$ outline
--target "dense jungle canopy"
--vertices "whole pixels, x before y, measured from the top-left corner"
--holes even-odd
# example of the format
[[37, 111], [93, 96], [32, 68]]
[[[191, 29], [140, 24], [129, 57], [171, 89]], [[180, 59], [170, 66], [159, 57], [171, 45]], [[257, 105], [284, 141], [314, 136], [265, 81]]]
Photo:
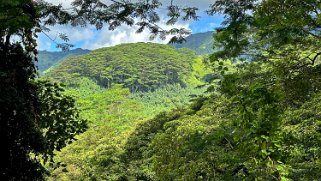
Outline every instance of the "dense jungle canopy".
[[[321, 91], [321, 66], [320, 61], [321, 49], [321, 2], [316, 0], [215, 0], [207, 10], [208, 15], [219, 14], [224, 17], [223, 24], [213, 32], [213, 52], [204, 55], [198, 52], [199, 45], [212, 44], [207, 40], [192, 47], [193, 41], [185, 42], [189, 47], [181, 49], [152, 43], [133, 43], [95, 50], [87, 54], [65, 58], [59, 64], [40, 74], [35, 64], [38, 56], [37, 34], [48, 32], [50, 27], [57, 25], [87, 26], [94, 25], [98, 30], [106, 25], [112, 31], [124, 24], [138, 27], [137, 33], [149, 30], [151, 39], [171, 37], [169, 44], [184, 42], [184, 37], [190, 34], [188, 29], [174, 27], [178, 21], [197, 20], [199, 11], [196, 7], [179, 6], [173, 1], [166, 3], [156, 0], [140, 0], [136, 1], [112, 0], [107, 2], [98, 0], [74, 0], [69, 8], [51, 4], [43, 0], [0, 0], [0, 135], [3, 141], [0, 171], [1, 180], [192, 180], [318, 180], [321, 176]], [[64, 43], [58, 43], [57, 47], [66, 50], [73, 48], [65, 34], [59, 34]], [[166, 25], [171, 25], [171, 29], [163, 29], [159, 12], [166, 7]]]

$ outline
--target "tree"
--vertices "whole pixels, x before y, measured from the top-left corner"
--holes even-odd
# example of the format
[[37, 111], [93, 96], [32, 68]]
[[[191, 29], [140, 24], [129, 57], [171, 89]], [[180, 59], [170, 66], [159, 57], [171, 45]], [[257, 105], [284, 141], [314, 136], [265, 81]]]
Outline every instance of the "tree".
[[75, 106], [75, 101], [70, 97], [63, 95], [62, 88], [55, 84], [44, 82], [35, 81], [35, 71], [32, 57], [24, 52], [23, 48], [19, 44], [7, 45], [6, 53], [3, 47], [0, 48], [0, 54], [3, 59], [0, 64], [1, 80], [1, 96], [0, 101], [1, 107], [0, 118], [1, 122], [0, 127], [0, 133], [3, 140], [3, 150], [1, 158], [1, 178], [5, 180], [36, 180], [41, 179], [44, 169], [40, 163], [40, 159], [46, 162], [48, 160], [52, 161], [54, 150], [59, 150], [74, 139], [74, 136], [85, 131], [86, 127], [86, 121], [79, 119], [78, 112]]
[[[287, 113], [295, 110], [301, 113], [305, 111], [305, 106], [313, 102], [320, 92], [320, 77], [316, 72], [320, 71], [320, 66], [317, 62], [320, 58], [320, 2], [315, 0], [307, 1], [282, 1], [278, 0], [252, 1], [228, 1], [218, 0], [213, 5], [210, 13], [221, 13], [225, 15], [226, 20], [215, 36], [216, 44], [222, 49], [211, 56], [212, 61], [223, 59], [242, 59], [253, 60], [249, 63], [244, 62], [237, 72], [230, 75], [224, 75], [221, 84], [221, 93], [234, 101], [233, 105], [238, 108], [235, 123], [239, 125], [233, 131], [234, 142], [241, 155], [248, 159], [240, 163], [250, 173], [247, 178], [280, 180], [290, 178], [296, 178], [299, 172], [301, 178], [317, 178], [320, 168], [318, 162], [321, 158], [317, 156], [307, 159], [297, 159], [293, 160], [286, 155], [294, 150], [300, 155], [308, 155], [312, 146], [297, 140], [288, 144], [288, 140], [295, 140], [291, 132], [296, 129], [301, 130], [307, 135], [315, 135], [314, 131], [318, 130], [318, 123], [310, 123], [315, 127], [311, 130], [305, 126], [305, 122], [316, 119], [318, 116], [312, 109], [309, 118], [300, 117], [296, 122], [287, 122], [288, 117], [294, 116]], [[290, 131], [282, 130], [282, 127], [292, 127], [297, 127]], [[318, 135], [308, 139], [313, 142], [319, 139]], [[305, 144], [299, 148], [296, 144]], [[236, 173], [241, 173], [242, 169], [238, 169]], [[262, 167], [266, 172], [262, 172]]]
[[320, 6], [320, 2], [315, 0], [307, 1], [284, 1], [272, 0], [260, 1], [256, 0], [238, 1], [227, 0], [229, 1], [218, 0], [213, 4], [209, 13], [220, 13], [224, 15], [226, 19], [223, 23], [222, 27], [218, 28], [218, 32], [215, 36], [216, 44], [221, 47], [222, 51], [219, 51], [212, 56], [213, 59], [238, 57], [243, 55], [247, 55], [253, 58], [260, 58], [265, 60], [273, 58], [282, 58], [292, 56], [291, 59], [297, 61], [297, 68], [303, 66], [314, 65], [315, 61], [321, 54], [319, 49], [320, 45]]
[[220, 48], [221, 50], [216, 52], [211, 57], [215, 59], [220, 58], [227, 58], [239, 56], [241, 54], [247, 54], [251, 49], [246, 47], [250, 45], [250, 41], [248, 37], [249, 33], [249, 29], [251, 28], [253, 23], [253, 19], [251, 14], [252, 10], [255, 6], [255, 2], [258, 0], [247, 0], [243, 1], [227, 0], [226, 1], [222, 0], [219, 0], [212, 4], [210, 10], [207, 10], [208, 14], [212, 15], [216, 13], [222, 13], [226, 19], [222, 22], [223, 27], [217, 29], [217, 32], [214, 37], [215, 41], [214, 48]]

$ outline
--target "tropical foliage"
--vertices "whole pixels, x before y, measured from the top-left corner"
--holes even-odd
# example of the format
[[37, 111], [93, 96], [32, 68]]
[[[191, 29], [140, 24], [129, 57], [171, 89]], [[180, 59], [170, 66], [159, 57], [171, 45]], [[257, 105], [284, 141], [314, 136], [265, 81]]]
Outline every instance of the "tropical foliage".
[[[315, 1], [295, 2], [269, 0], [265, 1], [249, 1], [217, 0], [209, 13], [222, 13], [226, 16], [226, 20], [215, 36], [215, 45], [220, 49], [210, 57], [211, 62], [207, 65], [213, 66], [214, 72], [208, 89], [209, 95], [204, 95], [196, 99], [188, 106], [161, 113], [150, 119], [145, 119], [135, 124], [133, 129], [121, 136], [112, 138], [120, 138], [114, 147], [103, 148], [106, 152], [96, 158], [106, 158], [102, 165], [98, 162], [88, 164], [93, 170], [88, 171], [89, 175], [80, 175], [85, 179], [89, 178], [103, 180], [138, 180], [319, 180], [321, 171], [321, 153], [319, 148], [321, 143], [320, 112], [320, 91], [321, 85], [319, 55], [319, 2]], [[72, 171], [65, 173], [61, 170], [54, 172], [55, 178], [63, 177], [70, 178], [74, 175]], [[109, 141], [106, 145], [112, 145]], [[228, 59], [233, 60], [231, 64]], [[76, 161], [71, 164], [76, 165]]]
[[[45, 29], [40, 23], [42, 17], [45, 25], [64, 24], [82, 25], [93, 24], [99, 29], [107, 21], [111, 30], [123, 24], [134, 25], [135, 19], [140, 33], [145, 27], [151, 31], [152, 37], [179, 34], [171, 40], [181, 40], [186, 31], [177, 29], [165, 30], [156, 25], [160, 20], [156, 10], [160, 5], [159, 1], [140, 1], [136, 3], [117, 1], [107, 5], [98, 0], [88, 1], [75, 0], [72, 5], [74, 11], [64, 11], [61, 6], [53, 6], [42, 1], [15, 0], [0, 2], [0, 54], [4, 59], [0, 62], [1, 92], [0, 132], [4, 146], [4, 153], [1, 157], [1, 175], [4, 180], [42, 180], [45, 172], [43, 162], [50, 173], [48, 180], [225, 180], [318, 180], [321, 175], [321, 142], [320, 91], [321, 87], [320, 40], [320, 2], [315, 0], [304, 1], [256, 0], [239, 1], [231, 0], [216, 0], [209, 10], [208, 14], [223, 13], [225, 20], [214, 36], [214, 45], [217, 49], [210, 57], [198, 57], [188, 49], [175, 49], [168, 46], [148, 43], [128, 44], [94, 51], [87, 55], [66, 60], [49, 72], [46, 78], [66, 83], [66, 92], [56, 83], [36, 79], [36, 71], [32, 54], [37, 55], [35, 33]], [[168, 8], [168, 25], [175, 23], [183, 13], [185, 19], [197, 19], [196, 8], [180, 8], [172, 4]], [[12, 36], [20, 37], [22, 45], [10, 42]], [[82, 134], [87, 127], [85, 119], [89, 119], [88, 130]], [[69, 44], [61, 44], [61, 48], [68, 48]]]
[[[52, 172], [54, 174], [48, 179], [57, 180], [76, 180], [81, 179], [116, 180], [126, 175], [126, 171], [121, 152], [122, 154], [127, 139], [138, 123], [146, 120], [163, 111], [167, 111], [181, 107], [186, 104], [193, 98], [189, 95], [199, 96], [205, 91], [205, 88], [194, 88], [190, 86], [183, 88], [178, 84], [174, 85], [168, 85], [153, 92], [144, 92], [130, 93], [129, 88], [124, 88], [120, 85], [116, 85], [109, 89], [101, 88], [94, 82], [86, 78], [82, 78], [73, 82], [74, 87], [67, 90], [66, 94], [75, 96], [77, 100], [77, 106], [81, 111], [80, 117], [90, 120], [88, 131], [77, 138], [78, 140], [58, 153], [56, 157], [56, 162], [61, 163], [62, 166]], [[113, 164], [117, 162], [120, 164]]]
[[[86, 126], [84, 120], [78, 120], [78, 115], [74, 105], [74, 101], [69, 97], [65, 97], [61, 94], [62, 90], [58, 85], [35, 83], [36, 75], [35, 63], [37, 59], [37, 33], [51, 31], [48, 27], [58, 24], [70, 24], [74, 26], [84, 26], [88, 24], [95, 25], [97, 29], [101, 29], [104, 23], [108, 23], [111, 31], [122, 24], [131, 25], [135, 24], [140, 27], [139, 32], [146, 28], [150, 30], [154, 38], [159, 35], [162, 39], [169, 35], [175, 35], [171, 40], [182, 41], [182, 35], [190, 33], [185, 29], [162, 30], [156, 24], [161, 20], [155, 11], [161, 4], [157, 1], [148, 2], [126, 3], [114, 2], [107, 5], [97, 0], [91, 1], [81, 1], [75, 0], [72, 4], [72, 11], [64, 9], [61, 5], [56, 6], [41, 0], [0, 0], [0, 46], [1, 62], [0, 66], [1, 86], [1, 102], [3, 106], [0, 110], [1, 130], [1, 135], [4, 140], [4, 149], [1, 158], [1, 180], [42, 180], [45, 172], [37, 156], [45, 156], [44, 162], [53, 156], [53, 150], [58, 150], [72, 140], [76, 134], [83, 132]], [[66, 50], [73, 46], [67, 43], [68, 37], [63, 34], [58, 35], [64, 43], [57, 43], [57, 47]], [[176, 11], [185, 14], [185, 19], [195, 18], [196, 9], [190, 8]], [[169, 23], [174, 24], [178, 18], [173, 15], [169, 15], [170, 19]], [[47, 115], [51, 118], [58, 116], [56, 120], [45, 119], [42, 115]], [[41, 103], [49, 95], [48, 105]]]
[[182, 49], [176, 50], [170, 46], [150, 43], [137, 43], [135, 44], [125, 44], [112, 47], [99, 49], [83, 56], [73, 57], [62, 62], [57, 68], [50, 71], [47, 75], [47, 77], [63, 82], [81, 77], [86, 77], [95, 81], [102, 87], [110, 88], [116, 84], [122, 84], [132, 92], [143, 91], [151, 91], [155, 90], [159, 87], [169, 84], [180, 84], [181, 86], [185, 86], [184, 78], [189, 76], [192, 71], [191, 65], [196, 57], [193, 51], [186, 49]]

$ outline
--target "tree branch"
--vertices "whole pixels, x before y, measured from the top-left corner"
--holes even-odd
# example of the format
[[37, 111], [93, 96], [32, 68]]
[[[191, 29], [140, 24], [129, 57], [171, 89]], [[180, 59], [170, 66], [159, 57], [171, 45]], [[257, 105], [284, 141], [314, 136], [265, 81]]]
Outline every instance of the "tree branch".
[[[311, 55], [315, 53], [313, 53], [312, 53], [305, 57], [300, 60], [299, 61], [294, 67], [297, 69], [299, 69], [305, 67], [309, 65], [313, 66], [314, 65], [316, 60], [321, 54], [321, 52], [317, 52], [319, 53], [316, 53], [317, 54], [312, 57], [314, 58], [310, 58]], [[302, 63], [304, 64], [300, 65], [301, 62], [305, 60], [306, 59], [310, 60], [310, 62]]]

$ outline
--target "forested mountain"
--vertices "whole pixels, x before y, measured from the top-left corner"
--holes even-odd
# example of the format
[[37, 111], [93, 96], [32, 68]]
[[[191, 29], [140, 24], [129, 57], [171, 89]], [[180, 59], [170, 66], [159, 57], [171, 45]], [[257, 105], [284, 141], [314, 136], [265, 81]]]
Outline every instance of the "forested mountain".
[[[107, 4], [98, 0], [83, 1], [77, 0], [72, 3], [70, 9], [35, 0], [13, 1], [2, 0], [0, 4], [0, 86], [0, 136], [3, 140], [0, 169], [0, 180], [65, 180], [150, 181], [201, 181], [218, 180], [292, 181], [321, 180], [321, 61], [321, 2], [316, 0], [303, 1], [257, 0], [238, 1], [234, 0], [215, 0], [206, 12], [210, 15], [223, 14], [224, 20], [213, 36], [216, 49], [209, 55], [198, 55], [191, 49], [151, 43], [134, 43], [99, 49], [84, 55], [68, 57], [47, 71], [39, 79], [34, 59], [37, 54], [37, 33], [49, 31], [46, 26], [63, 25], [81, 26], [94, 25], [100, 30], [107, 23], [111, 31], [124, 24], [138, 26], [137, 33], [149, 30], [152, 37], [164, 38], [175, 34], [171, 40], [180, 41], [189, 30], [181, 28], [162, 29], [163, 19], [159, 15], [164, 9], [159, 1], [112, 1]], [[196, 7], [181, 7], [170, 1], [167, 10], [167, 26], [183, 20], [198, 19]], [[56, 45], [64, 50], [71, 47], [65, 34], [59, 34], [64, 43]], [[196, 50], [203, 45], [195, 38], [193, 43], [187, 46]]]
[[214, 40], [213, 39], [213, 31], [208, 31], [210, 32], [198, 33], [192, 34], [185, 38], [186, 41], [182, 43], [170, 43], [169, 45], [173, 46], [177, 48], [188, 48], [194, 50], [198, 55], [209, 54], [214, 52], [213, 45]]
[[65, 60], [58, 66], [46, 74], [46, 77], [66, 83], [66, 82], [77, 78], [86, 77], [95, 81], [99, 85], [106, 88], [110, 88], [116, 84], [122, 84], [125, 88], [129, 88], [131, 92], [144, 91], [153, 91], [160, 87], [170, 84], [178, 84], [182, 86], [186, 85], [187, 81], [191, 79], [192, 71], [192, 65], [196, 56], [192, 50], [186, 49], [176, 49], [167, 45], [156, 44], [152, 43], [137, 43], [133, 44], [125, 44], [107, 48], [98, 49], [82, 56], [72, 57]]
[[[165, 86], [152, 92], [130, 92], [128, 88], [124, 88], [120, 85], [115, 85], [108, 89], [103, 88], [90, 79], [82, 77], [70, 81], [66, 94], [76, 97], [77, 107], [81, 110], [80, 117], [91, 121], [89, 131], [79, 136], [78, 140], [57, 154], [56, 161], [63, 164], [55, 169], [50, 170], [52, 174], [48, 180], [75, 180], [79, 179], [114, 180], [131, 180], [135, 179], [148, 180], [209, 180], [214, 177], [220, 180], [242, 180], [243, 178], [269, 180], [279, 172], [288, 178], [302, 178], [302, 180], [312, 180], [320, 176], [319, 156], [320, 152], [318, 148], [321, 146], [320, 95], [321, 82], [318, 75], [321, 68], [320, 64], [308, 70], [304, 68], [297, 76], [290, 76], [291, 66], [284, 69], [283, 62], [277, 61], [262, 63], [232, 63], [226, 60], [212, 64], [213, 69], [224, 74], [224, 79], [220, 78], [220, 82], [213, 82], [211, 87], [207, 89], [210, 93], [204, 94], [206, 88], [198, 89], [188, 85], [183, 89], [179, 84]], [[201, 62], [195, 61], [192, 75], [199, 71], [204, 72], [208, 71]], [[270, 159], [275, 157], [277, 161]]]
[[80, 55], [82, 55], [90, 52], [91, 51], [84, 49], [79, 48], [75, 49], [63, 52], [64, 51], [58, 52], [52, 52], [44, 50], [45, 51], [39, 51], [38, 58], [38, 62], [36, 62], [36, 66], [37, 66], [39, 71], [42, 72], [62, 61], [64, 59], [68, 57]]
[[[176, 49], [167, 45], [148, 43], [131, 43], [95, 50], [86, 55], [68, 58], [47, 73], [43, 78], [64, 83], [67, 87], [65, 94], [77, 99], [77, 107], [81, 110], [80, 117], [90, 121], [89, 128], [87, 132], [79, 137], [77, 141], [56, 155], [57, 162], [63, 163], [58, 169], [51, 170], [52, 174], [49, 180], [73, 180], [93, 178], [100, 180], [116, 180], [127, 177], [124, 171], [124, 164], [120, 157], [125, 150], [124, 146], [131, 133], [138, 123], [145, 121], [164, 111], [169, 111], [189, 104], [191, 100], [205, 93], [206, 89], [205, 82], [211, 75], [211, 70], [206, 67], [203, 58], [195, 55], [195, 52], [189, 49]], [[92, 175], [88, 177], [87, 173]]]
[[[87, 132], [79, 136], [78, 140], [57, 154], [56, 161], [64, 164], [56, 169], [49, 168], [52, 174], [49, 180], [138, 180], [164, 181], [171, 180], [210, 180], [214, 178], [219, 180], [314, 180], [321, 177], [321, 142], [320, 99], [321, 81], [320, 77], [321, 67], [319, 54], [302, 50], [301, 55], [291, 51], [292, 46], [287, 44], [274, 52], [265, 52], [261, 50], [262, 54], [250, 56], [256, 61], [243, 61], [238, 59], [244, 50], [240, 46], [223, 48], [210, 56], [210, 62], [204, 62], [203, 57], [197, 56], [189, 49], [176, 49], [167, 45], [160, 45], [151, 43], [122, 44], [114, 47], [100, 49], [83, 56], [70, 58], [48, 73], [47, 77], [67, 84], [67, 95], [75, 96], [80, 113], [81, 118], [91, 120], [90, 127]], [[214, 38], [219, 41], [230, 41], [229, 31], [216, 34]], [[204, 84], [207, 77], [213, 77], [204, 88], [194, 88]], [[273, 53], [280, 53], [284, 58], [269, 58], [277, 55]], [[309, 37], [307, 42], [320, 40]], [[269, 61], [260, 61], [265, 55]], [[232, 61], [225, 57], [231, 57]]]

